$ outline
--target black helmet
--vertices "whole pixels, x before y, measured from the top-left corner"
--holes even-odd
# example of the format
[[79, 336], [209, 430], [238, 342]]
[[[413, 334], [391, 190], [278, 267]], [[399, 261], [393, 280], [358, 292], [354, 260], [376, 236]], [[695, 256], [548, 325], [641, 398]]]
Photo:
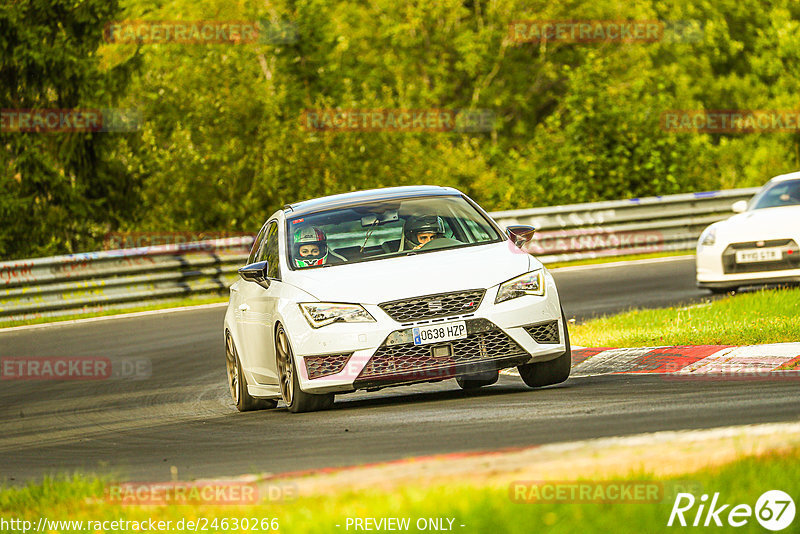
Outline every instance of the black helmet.
[[420, 244], [417, 237], [419, 233], [434, 233], [436, 237], [442, 237], [445, 232], [444, 224], [442, 218], [436, 215], [422, 215], [420, 216], [412, 216], [406, 221], [404, 229], [404, 238], [406, 243], [414, 247]]

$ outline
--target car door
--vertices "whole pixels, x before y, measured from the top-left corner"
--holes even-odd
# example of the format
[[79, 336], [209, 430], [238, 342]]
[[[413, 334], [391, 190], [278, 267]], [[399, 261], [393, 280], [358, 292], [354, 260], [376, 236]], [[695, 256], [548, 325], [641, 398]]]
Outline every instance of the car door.
[[[239, 277], [229, 288], [230, 294], [230, 307], [233, 311], [234, 315], [234, 319], [235, 337], [237, 340], [241, 338], [240, 321], [240, 315], [241, 297], [240, 293], [242, 286], [248, 284], [248, 282]], [[265, 240], [268, 223], [265, 223], [257, 235], [254, 241], [249, 255], [245, 265], [248, 265], [254, 262]]]
[[241, 280], [239, 287], [239, 298], [237, 306], [237, 320], [239, 325], [242, 364], [246, 371], [261, 384], [278, 385], [278, 381], [274, 350], [273, 331], [275, 312], [282, 283], [279, 256], [279, 224], [274, 220], [267, 222], [264, 242], [253, 258], [253, 262], [268, 261], [268, 288], [254, 282]]

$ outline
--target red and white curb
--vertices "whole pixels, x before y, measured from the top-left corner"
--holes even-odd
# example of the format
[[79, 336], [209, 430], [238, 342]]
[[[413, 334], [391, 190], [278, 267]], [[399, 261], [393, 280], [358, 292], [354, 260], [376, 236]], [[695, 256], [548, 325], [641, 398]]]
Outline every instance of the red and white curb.
[[[641, 348], [573, 348], [571, 377], [580, 377], [613, 374], [644, 374], [649, 373], [672, 374], [684, 377], [695, 376], [738, 376], [791, 377], [800, 378], [800, 342], [743, 346], [715, 345], [647, 347]], [[517, 374], [516, 370], [503, 374]]]

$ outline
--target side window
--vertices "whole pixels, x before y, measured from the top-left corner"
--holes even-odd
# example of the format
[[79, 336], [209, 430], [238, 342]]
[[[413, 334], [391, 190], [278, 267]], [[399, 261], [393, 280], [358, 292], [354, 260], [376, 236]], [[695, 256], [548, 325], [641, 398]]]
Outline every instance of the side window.
[[266, 223], [261, 229], [253, 243], [252, 248], [247, 261], [247, 265], [254, 263], [258, 252], [262, 246], [267, 227]]
[[277, 222], [273, 221], [268, 224], [265, 243], [261, 250], [257, 261], [268, 261], [268, 278], [276, 279], [280, 279], [279, 245], [278, 240], [278, 227]]

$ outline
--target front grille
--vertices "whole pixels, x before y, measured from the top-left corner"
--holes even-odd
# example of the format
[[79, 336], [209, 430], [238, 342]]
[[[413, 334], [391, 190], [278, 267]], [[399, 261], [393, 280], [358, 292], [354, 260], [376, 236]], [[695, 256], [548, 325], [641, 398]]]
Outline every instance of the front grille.
[[[385, 344], [378, 349], [359, 375], [358, 380], [373, 379], [384, 379], [393, 381], [436, 379], [454, 376], [456, 364], [474, 363], [513, 356], [522, 356], [527, 357], [527, 353], [514, 341], [497, 326], [485, 319], [467, 320], [467, 330], [468, 334], [466, 338], [449, 342], [418, 345], [411, 343]], [[450, 355], [441, 357], [434, 356], [434, 348], [450, 346]]]
[[479, 289], [466, 291], [429, 295], [383, 303], [378, 306], [393, 319], [401, 323], [405, 323], [449, 316], [471, 314], [479, 307], [485, 293], [485, 289]]
[[558, 321], [550, 321], [548, 322], [525, 326], [523, 328], [538, 344], [555, 344], [559, 343]]
[[[750, 242], [732, 243], [725, 250], [722, 255], [723, 273], [728, 274], [776, 271], [794, 269], [800, 268], [800, 254], [797, 243], [791, 239], [782, 239], [780, 240], [766, 240], [762, 242]], [[739, 263], [736, 262], [736, 250], [750, 249], [769, 248], [770, 247], [779, 247], [783, 249], [782, 259], [778, 261], [765, 262]]]
[[307, 372], [310, 379], [336, 374], [342, 371], [347, 363], [352, 353], [340, 354], [314, 356], [304, 357]]

